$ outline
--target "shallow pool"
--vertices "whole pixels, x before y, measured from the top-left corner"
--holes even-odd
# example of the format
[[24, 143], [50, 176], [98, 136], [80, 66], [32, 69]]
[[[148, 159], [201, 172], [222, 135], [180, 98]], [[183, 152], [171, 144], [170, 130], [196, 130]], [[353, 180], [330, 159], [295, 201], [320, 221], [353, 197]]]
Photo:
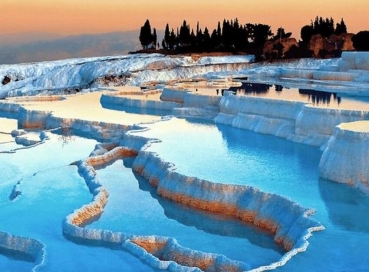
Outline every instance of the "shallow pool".
[[285, 87], [281, 85], [277, 85], [260, 83], [256, 83], [245, 81], [241, 81], [242, 85], [238, 87], [232, 87], [229, 89], [237, 95], [242, 96], [254, 96], [281, 100], [298, 101], [308, 103], [315, 107], [332, 108], [354, 110], [369, 110], [369, 101], [367, 97], [359, 97], [343, 95], [339, 93], [328, 91], [323, 91], [305, 88], [291, 87]]
[[98, 220], [87, 227], [92, 228], [105, 229], [143, 236], [154, 235], [175, 238], [184, 247], [211, 253], [223, 254], [229, 258], [249, 263], [254, 268], [278, 261], [284, 252], [283, 248], [275, 244], [271, 235], [239, 220], [217, 214], [213, 214], [189, 208], [166, 199], [156, 194], [155, 189], [150, 186], [145, 179], [135, 176], [130, 169], [125, 167], [122, 161], [118, 161], [104, 169], [98, 171], [98, 178], [105, 188], [110, 192], [109, 201], [104, 212]]
[[[364, 194], [350, 187], [319, 179], [318, 166], [321, 153], [317, 148], [296, 144], [280, 138], [255, 133], [209, 122], [173, 118], [147, 125], [151, 129], [134, 134], [162, 140], [149, 146], [148, 151], [157, 152], [164, 160], [175, 164], [178, 172], [190, 176], [194, 176], [214, 182], [247, 185], [259, 188], [263, 191], [282, 195], [305, 207], [316, 209], [313, 217], [322, 223], [326, 229], [320, 232], [314, 232], [307, 251], [294, 256], [285, 266], [276, 269], [280, 271], [366, 271], [369, 266], [365, 251], [369, 241], [369, 200]], [[74, 210], [90, 202], [92, 197], [82, 177], [78, 176], [77, 167], [69, 165], [74, 161], [86, 158], [95, 147], [96, 141], [71, 135], [66, 137], [48, 132], [49, 140], [36, 146], [18, 150], [14, 153], [0, 153], [0, 217], [0, 231], [36, 239], [46, 245], [45, 265], [39, 271], [152, 271], [154, 270], [129, 253], [119, 249], [69, 240], [62, 235], [62, 220]], [[118, 160], [97, 171], [97, 178], [110, 194], [105, 211], [102, 215], [85, 227], [91, 229], [105, 229], [139, 235], [149, 235], [168, 236], [176, 238], [182, 246], [202, 251], [219, 253], [233, 259], [244, 261], [255, 267], [277, 261], [284, 253], [269, 234], [237, 220], [223, 216], [194, 210], [164, 199], [156, 194], [155, 190], [143, 179], [134, 175], [131, 169], [131, 160]], [[30, 271], [35, 264], [19, 253], [0, 250], [0, 271]], [[11, 201], [8, 197], [17, 183], [22, 194]], [[12, 149], [11, 143], [0, 144], [2, 150]]]
[[[60, 135], [48, 133], [50, 139], [37, 146], [19, 150], [15, 153], [0, 154], [0, 206], [0, 230], [15, 235], [37, 239], [46, 246], [45, 266], [39, 270], [44, 271], [121, 271], [123, 266], [129, 271], [151, 271], [151, 269], [136, 258], [126, 252], [109, 248], [91, 246], [84, 244], [80, 245], [69, 241], [62, 235], [62, 220], [75, 209], [91, 201], [91, 195], [86, 187], [84, 179], [80, 177], [75, 166], [70, 166], [70, 163], [87, 157], [94, 148], [96, 141], [82, 138], [75, 136], [70, 137], [68, 141]], [[0, 253], [0, 271], [31, 271], [35, 265], [29, 257], [16, 252], [10, 252], [1, 248]], [[21, 193], [22, 194], [12, 201], [9, 198], [13, 188], [18, 182]]]
[[321, 232], [314, 233], [307, 251], [296, 256], [283, 267], [277, 269], [283, 271], [364, 271], [369, 268], [369, 260], [365, 257], [366, 247], [369, 242], [369, 219], [366, 214], [369, 209], [369, 200], [366, 195], [355, 189], [345, 185], [324, 180], [319, 178], [318, 166], [321, 152], [316, 148], [295, 143], [272, 136], [259, 134], [226, 126], [192, 120], [178, 119], [174, 118], [168, 121], [152, 125], [150, 130], [140, 134], [160, 139], [162, 143], [153, 143], [149, 150], [157, 153], [168, 161], [175, 164], [178, 172], [186, 175], [199, 177], [213, 182], [249, 185], [259, 188], [263, 191], [275, 193], [286, 197], [303, 206], [316, 210], [314, 217], [324, 225], [326, 229]]
[[243, 96], [260, 97], [270, 99], [293, 101], [297, 101], [310, 104], [312, 106], [322, 108], [329, 108], [355, 110], [369, 110], [369, 99], [364, 96], [357, 96], [339, 93], [340, 92], [334, 92], [334, 88], [330, 88], [331, 90], [324, 91], [312, 89], [315, 87], [320, 85], [311, 85], [311, 88], [303, 88], [284, 86], [277, 84], [269, 84], [244, 80], [236, 80], [235, 84], [239, 82], [239, 86], [233, 86], [226, 89], [215, 88], [197, 89], [193, 86], [188, 89], [193, 92], [197, 92], [213, 96], [223, 96], [225, 91], [230, 91], [238, 96]]

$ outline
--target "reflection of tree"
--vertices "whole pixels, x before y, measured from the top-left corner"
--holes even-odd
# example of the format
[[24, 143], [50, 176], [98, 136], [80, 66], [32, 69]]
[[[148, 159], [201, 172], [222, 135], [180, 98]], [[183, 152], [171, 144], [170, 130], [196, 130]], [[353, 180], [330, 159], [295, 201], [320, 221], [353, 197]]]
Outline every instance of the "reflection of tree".
[[336, 101], [337, 101], [338, 106], [339, 105], [341, 101], [341, 98], [336, 96], [338, 95], [337, 94], [328, 92], [312, 90], [308, 89], [299, 89], [299, 93], [305, 95], [307, 95], [309, 99], [314, 105], [325, 104], [329, 105], [331, 101], [331, 100]]
[[277, 92], [281, 92], [283, 90], [283, 86], [281, 85], [275, 85], [275, 91]]
[[229, 90], [237, 94], [238, 95], [248, 95], [252, 94], [253, 95], [264, 94], [268, 93], [269, 90], [272, 85], [259, 83], [248, 83], [242, 82], [242, 85], [238, 87], [230, 87]]
[[63, 124], [60, 129], [60, 135], [58, 139], [58, 140], [63, 142], [62, 143], [63, 146], [67, 144], [72, 141], [74, 141], [74, 137], [71, 131], [71, 130], [70, 126]]

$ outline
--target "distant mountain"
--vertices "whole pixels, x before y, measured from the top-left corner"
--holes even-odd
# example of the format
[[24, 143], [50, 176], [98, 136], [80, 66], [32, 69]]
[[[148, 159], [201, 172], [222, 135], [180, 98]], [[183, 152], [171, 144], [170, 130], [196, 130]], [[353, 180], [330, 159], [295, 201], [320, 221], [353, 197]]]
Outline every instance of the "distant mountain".
[[[114, 55], [123, 54], [140, 49], [139, 37], [139, 31], [128, 31], [124, 32], [117, 32], [98, 34], [69, 36], [62, 38], [55, 38], [51, 35], [47, 35], [43, 37], [36, 34], [21, 37], [16, 35], [10, 36], [0, 35], [0, 64], [9, 64], [33, 62], [56, 60], [63, 59]], [[35, 38], [39, 41], [30, 41]]]
[[26, 32], [24, 33], [12, 33], [4, 34], [0, 33], [0, 47], [6, 46], [9, 45], [13, 46], [28, 43], [43, 41], [47, 41], [59, 39], [66, 37], [59, 34], [46, 32]]

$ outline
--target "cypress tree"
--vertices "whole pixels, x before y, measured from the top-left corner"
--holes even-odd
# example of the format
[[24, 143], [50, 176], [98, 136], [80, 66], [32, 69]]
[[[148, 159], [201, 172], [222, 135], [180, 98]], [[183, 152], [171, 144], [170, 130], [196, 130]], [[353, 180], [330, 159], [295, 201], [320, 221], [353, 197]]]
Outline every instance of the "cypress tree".
[[185, 20], [184, 19], [182, 26], [180, 27], [179, 36], [179, 40], [182, 46], [184, 45], [188, 46], [190, 42], [190, 28], [187, 24]]
[[347, 28], [345, 22], [343, 20], [343, 18], [342, 18], [340, 23], [337, 23], [335, 31], [336, 36], [337, 35], [339, 35], [343, 33], [347, 33]]
[[155, 47], [156, 47], [157, 43], [157, 37], [156, 28], [154, 28], [153, 31], [152, 38], [152, 42]]
[[169, 47], [172, 51], [174, 49], [176, 42], [176, 36], [174, 32], [174, 30], [173, 28], [170, 34], [169, 43]]
[[141, 27], [140, 32], [139, 39], [141, 44], [143, 48], [143, 49], [147, 49], [150, 44], [152, 43], [152, 39], [151, 28], [149, 20], [147, 19], [143, 26]]
[[166, 26], [164, 35], [164, 39], [166, 46], [166, 48], [168, 48], [170, 43], [170, 33], [169, 26], [167, 23]]

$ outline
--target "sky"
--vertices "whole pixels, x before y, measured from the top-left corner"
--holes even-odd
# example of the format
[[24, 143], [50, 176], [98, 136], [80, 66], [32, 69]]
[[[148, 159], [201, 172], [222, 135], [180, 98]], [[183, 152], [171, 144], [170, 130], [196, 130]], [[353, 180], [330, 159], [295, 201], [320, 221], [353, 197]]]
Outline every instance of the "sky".
[[134, 0], [128, 1], [120, 0], [0, 0], [0, 34], [33, 33], [51, 33], [63, 36], [84, 34], [101, 33], [139, 29], [148, 18], [152, 28], [161, 29], [165, 28], [167, 22], [171, 28], [177, 29], [185, 19], [190, 27], [196, 29], [196, 24], [198, 20], [202, 29], [207, 26], [210, 31], [216, 28], [218, 20], [238, 18], [240, 24], [253, 23], [261, 23], [270, 25], [274, 33], [281, 25], [287, 32], [293, 32], [292, 36], [299, 39], [301, 27], [307, 24], [317, 16], [325, 18], [332, 18], [337, 22], [343, 18], [350, 33], [356, 33], [361, 30], [369, 30], [369, 0], [363, 0], [258, 0], [164, 0]]

